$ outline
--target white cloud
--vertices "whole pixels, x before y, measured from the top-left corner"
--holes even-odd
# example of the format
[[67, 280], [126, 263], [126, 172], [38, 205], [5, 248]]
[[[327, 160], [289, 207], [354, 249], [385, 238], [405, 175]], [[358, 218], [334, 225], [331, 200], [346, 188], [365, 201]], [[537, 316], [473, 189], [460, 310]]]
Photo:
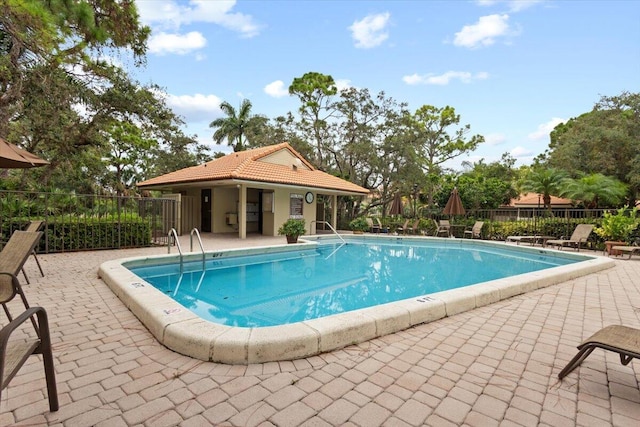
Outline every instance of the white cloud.
[[275, 98], [279, 98], [284, 97], [289, 95], [288, 89], [282, 80], [277, 80], [273, 82], [268, 84], [264, 88], [264, 92], [270, 96]]
[[363, 20], [355, 21], [349, 28], [352, 33], [352, 37], [355, 41], [355, 46], [358, 48], [362, 48], [366, 49], [378, 46], [387, 39], [389, 35], [386, 29], [391, 15], [387, 12], [382, 14], [369, 15], [362, 19]]
[[531, 140], [540, 140], [546, 138], [548, 138], [551, 132], [558, 124], [566, 122], [566, 119], [556, 118], [552, 118], [551, 120], [545, 123], [539, 125], [537, 130], [529, 134], [528, 137]]
[[198, 32], [193, 31], [183, 35], [175, 34], [160, 33], [151, 37], [148, 43], [149, 52], [161, 55], [169, 53], [173, 54], [184, 55], [196, 50], [203, 48], [207, 43], [205, 38]]
[[517, 12], [522, 11], [544, 1], [542, 0], [486, 0], [477, 0], [476, 3], [480, 6], [492, 6], [504, 3], [508, 8], [512, 12]]
[[338, 80], [334, 80], [334, 82], [339, 93], [340, 92], [344, 90], [349, 89], [353, 87], [350, 80], [346, 79], [336, 79]]
[[166, 97], [168, 106], [172, 108], [177, 114], [183, 116], [187, 122], [211, 121], [223, 115], [220, 108], [221, 99], [214, 95], [194, 94], [196, 95], [174, 95], [168, 94]]
[[485, 135], [485, 143], [491, 146], [495, 146], [500, 145], [506, 142], [506, 138], [504, 134], [496, 133], [495, 134], [491, 134]]
[[454, 45], [471, 48], [475, 48], [481, 46], [488, 46], [495, 43], [496, 38], [510, 35], [511, 31], [507, 22], [509, 18], [508, 14], [499, 15], [496, 14], [480, 17], [476, 24], [464, 26], [461, 31], [455, 34]]
[[485, 72], [481, 72], [474, 74], [469, 72], [455, 71], [449, 71], [440, 75], [436, 75], [432, 73], [424, 75], [420, 75], [416, 74], [404, 76], [403, 80], [406, 84], [413, 85], [423, 84], [428, 85], [448, 85], [453, 80], [458, 80], [464, 83], [470, 83], [476, 80], [484, 80], [488, 78], [489, 74]]
[[517, 146], [510, 151], [510, 153], [515, 159], [522, 158], [530, 157], [533, 155], [533, 151], [531, 151], [531, 150], [521, 146]]
[[191, 0], [186, 4], [173, 0], [137, 0], [136, 4], [140, 13], [141, 21], [146, 24], [162, 29], [169, 29], [176, 31], [183, 25], [199, 22], [213, 23], [233, 31], [238, 32], [245, 37], [253, 37], [259, 34], [260, 27], [251, 16], [232, 11], [237, 2], [233, 1], [221, 1]]

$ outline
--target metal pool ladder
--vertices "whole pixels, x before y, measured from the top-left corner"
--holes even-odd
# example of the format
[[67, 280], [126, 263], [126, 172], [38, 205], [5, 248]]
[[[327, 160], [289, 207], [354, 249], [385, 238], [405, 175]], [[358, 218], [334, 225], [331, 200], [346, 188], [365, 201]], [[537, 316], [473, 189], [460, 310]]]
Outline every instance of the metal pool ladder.
[[333, 228], [329, 222], [325, 221], [312, 220], [310, 224], [310, 234], [311, 232], [311, 225], [314, 223], [322, 223], [327, 225], [333, 232], [342, 242], [344, 244], [346, 244], [346, 242], [337, 231]]
[[205, 253], [203, 245], [200, 234], [197, 228], [193, 228], [190, 233], [190, 251], [193, 252], [193, 238], [194, 234], [196, 235], [202, 254], [203, 269], [204, 271], [205, 259]]
[[[168, 253], [170, 253], [171, 243], [171, 238], [173, 237], [179, 252], [180, 256], [180, 270], [182, 273], [183, 267], [183, 257], [184, 257], [178, 237], [176, 229], [172, 227], [168, 234]], [[205, 263], [205, 253], [202, 241], [199, 232], [197, 228], [193, 228], [190, 233], [190, 251], [193, 252], [193, 235], [195, 234], [198, 240], [198, 241], [202, 254], [203, 270]]]
[[180, 256], [180, 270], [182, 273], [183, 267], [183, 254], [176, 230], [174, 229], [176, 228], [171, 228], [168, 234], [168, 242], [167, 246], [168, 250], [168, 253], [170, 253], [171, 243], [171, 238], [173, 237], [176, 245], [178, 249]]

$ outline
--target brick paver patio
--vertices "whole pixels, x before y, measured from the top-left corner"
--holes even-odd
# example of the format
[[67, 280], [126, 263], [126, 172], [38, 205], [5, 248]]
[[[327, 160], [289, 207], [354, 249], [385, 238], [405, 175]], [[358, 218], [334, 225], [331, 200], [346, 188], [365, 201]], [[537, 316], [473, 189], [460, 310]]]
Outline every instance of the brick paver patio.
[[[232, 366], [198, 361], [163, 348], [97, 276], [98, 265], [109, 259], [166, 252], [166, 248], [139, 249], [39, 255], [46, 276], [42, 279], [32, 258], [25, 266], [32, 283], [23, 287], [31, 304], [44, 306], [49, 312], [61, 410], [49, 413], [42, 364], [34, 357], [4, 391], [0, 405], [0, 425], [28, 426], [49, 425], [74, 426], [198, 426], [217, 425], [240, 426], [422, 426], [538, 426], [640, 425], [640, 360], [622, 367], [616, 354], [597, 350], [560, 384], [556, 375], [574, 354], [578, 343], [605, 325], [619, 323], [640, 328], [640, 258], [617, 261], [614, 268], [354, 346], [302, 360], [244, 366]], [[243, 242], [227, 238], [206, 239], [207, 249], [283, 242], [283, 237], [271, 239], [250, 238]]]

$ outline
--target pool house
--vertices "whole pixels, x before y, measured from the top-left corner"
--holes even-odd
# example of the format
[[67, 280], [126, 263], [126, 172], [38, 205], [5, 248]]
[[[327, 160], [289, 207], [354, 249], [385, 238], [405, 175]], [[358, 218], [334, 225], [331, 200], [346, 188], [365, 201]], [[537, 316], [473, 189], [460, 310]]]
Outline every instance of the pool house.
[[285, 142], [279, 144], [230, 154], [203, 164], [179, 170], [138, 183], [140, 190], [160, 190], [163, 197], [178, 200], [178, 215], [177, 228], [178, 234], [188, 233], [194, 227], [205, 233], [237, 233], [239, 238], [244, 239], [249, 233], [267, 236], [275, 236], [280, 225], [290, 218], [305, 218], [308, 233], [315, 234], [317, 226], [326, 222], [336, 229], [337, 197], [341, 195], [366, 196], [369, 190], [316, 169], [304, 157]]

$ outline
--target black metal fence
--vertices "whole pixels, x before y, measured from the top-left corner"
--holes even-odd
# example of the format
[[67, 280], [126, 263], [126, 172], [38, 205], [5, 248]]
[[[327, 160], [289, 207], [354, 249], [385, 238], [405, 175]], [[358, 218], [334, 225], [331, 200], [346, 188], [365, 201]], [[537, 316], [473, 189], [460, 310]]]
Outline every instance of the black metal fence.
[[[442, 219], [447, 219], [453, 224], [452, 233], [457, 237], [463, 237], [465, 228], [472, 226], [475, 221], [483, 221], [482, 237], [491, 240], [503, 240], [510, 235], [552, 235], [558, 237], [570, 237], [577, 223], [591, 223], [595, 225], [599, 225], [605, 209], [579, 209], [557, 208], [550, 210], [542, 208], [510, 208], [468, 211], [464, 215], [444, 216], [440, 210], [418, 209], [418, 217], [420, 221], [420, 232], [430, 235], [436, 230], [436, 222]], [[392, 232], [402, 226], [407, 218], [414, 220], [413, 216], [387, 216], [382, 218], [383, 228]], [[598, 237], [594, 232], [591, 237], [594, 242], [598, 242]]]
[[130, 197], [107, 195], [83, 195], [55, 192], [32, 192], [0, 191], [0, 230], [2, 242], [6, 241], [16, 229], [24, 229], [31, 220], [44, 220], [43, 237], [37, 250], [44, 253], [151, 246], [157, 244], [166, 244], [170, 230], [177, 227], [179, 204], [173, 199]]
[[[184, 223], [196, 210], [174, 198], [148, 198], [107, 195], [81, 195], [57, 192], [34, 192], [0, 191], [0, 241], [5, 242], [16, 229], [24, 229], [31, 220], [44, 220], [44, 235], [37, 250], [44, 253], [151, 246], [158, 244], [167, 245], [169, 232], [173, 227], [177, 230], [188, 229], [192, 225]], [[444, 217], [437, 211], [418, 210], [422, 232], [426, 234], [435, 226], [434, 220], [445, 218], [450, 220], [463, 235], [465, 226], [470, 226], [476, 221], [485, 221], [482, 233], [483, 239], [502, 240], [509, 235], [540, 235], [569, 236], [577, 223], [585, 222], [599, 224], [605, 209], [592, 210], [578, 209], [504, 208], [504, 209], [469, 211], [464, 216]], [[400, 216], [382, 218], [384, 230], [393, 231], [403, 224], [406, 218]], [[346, 229], [349, 225], [344, 223], [342, 228]], [[593, 239], [598, 239], [594, 232]]]

